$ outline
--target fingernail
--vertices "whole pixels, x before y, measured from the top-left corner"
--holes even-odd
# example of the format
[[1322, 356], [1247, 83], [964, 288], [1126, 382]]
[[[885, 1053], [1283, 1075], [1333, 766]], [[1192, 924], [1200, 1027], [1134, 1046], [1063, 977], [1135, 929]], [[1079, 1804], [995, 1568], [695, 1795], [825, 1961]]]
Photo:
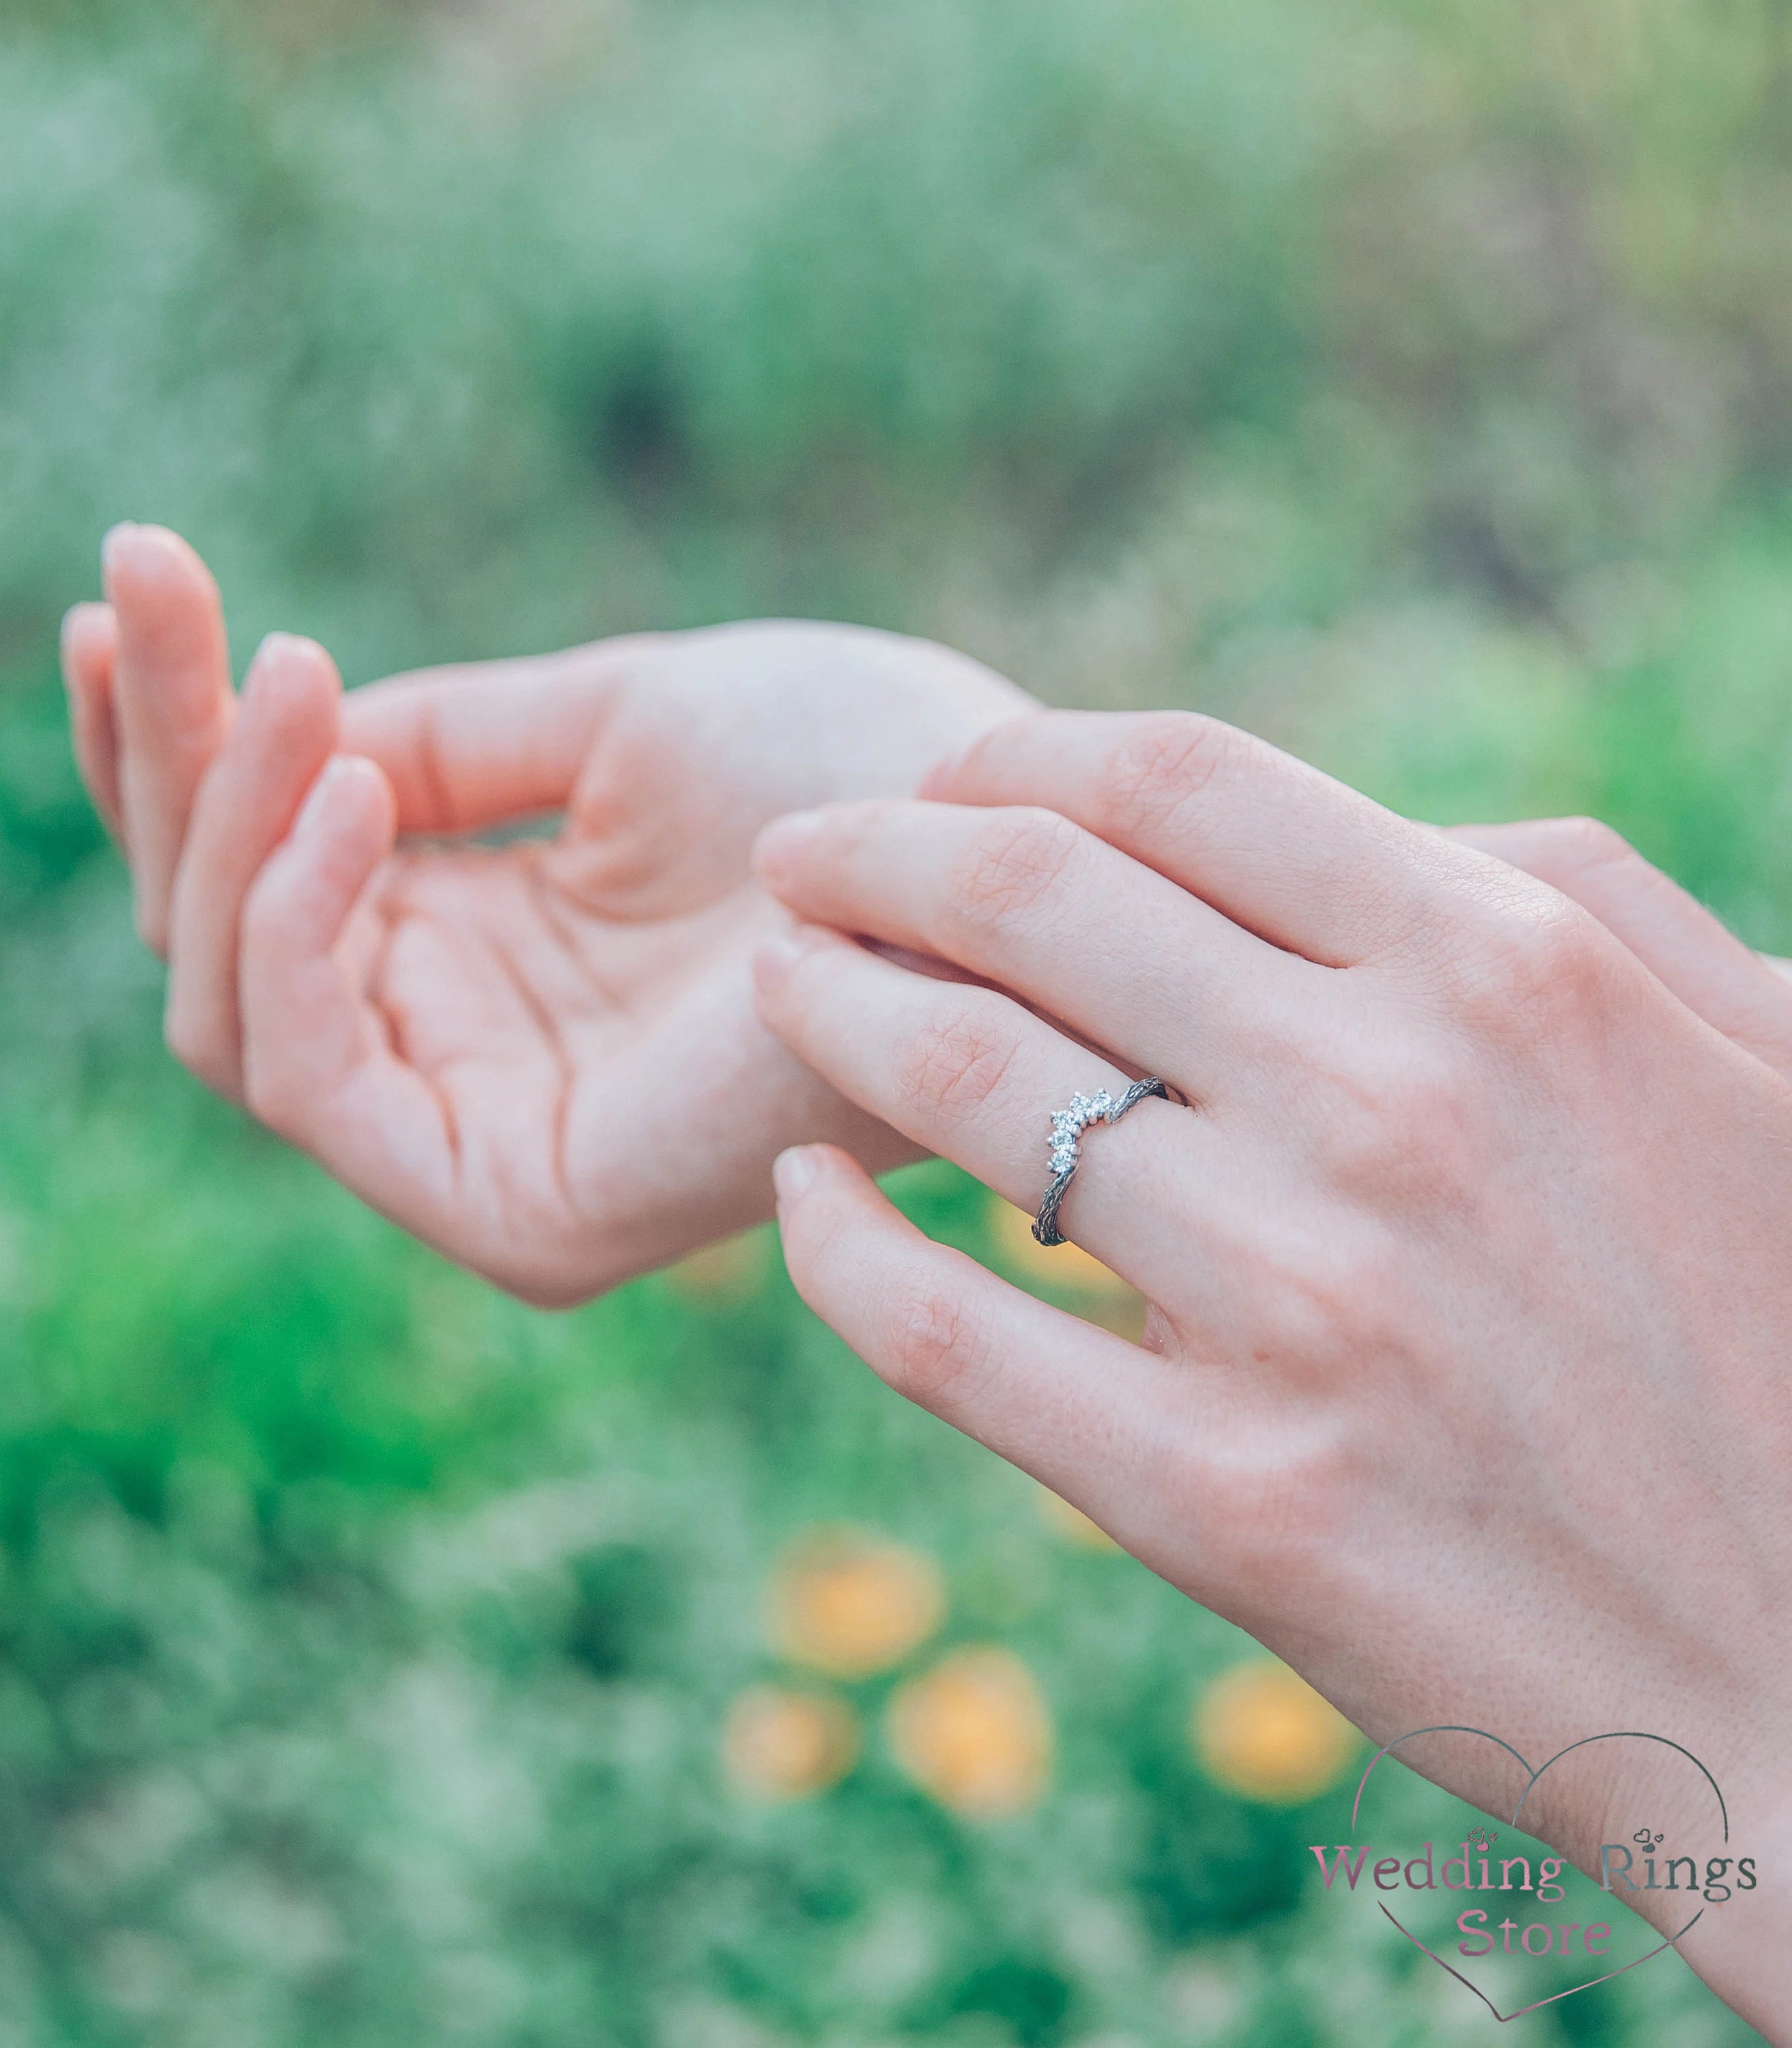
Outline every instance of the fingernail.
[[178, 537], [165, 529], [137, 522], [122, 522], [109, 529], [102, 542], [103, 572], [108, 579], [122, 564], [120, 557], [125, 544], [129, 542], [131, 568], [137, 576], [154, 578], [169, 570], [178, 574], [184, 564], [186, 550]]
[[792, 870], [820, 828], [822, 815], [816, 810], [792, 813], [773, 821], [761, 832], [755, 848], [755, 863], [762, 875], [782, 876]]
[[780, 1206], [796, 1201], [816, 1181], [820, 1169], [815, 1146], [801, 1146], [788, 1149], [778, 1156], [772, 1166], [774, 1189]]
[[308, 645], [301, 637], [275, 630], [265, 635], [255, 650], [244, 680], [244, 695], [259, 694], [263, 677], [282, 666], [291, 653]]
[[302, 805], [294, 828], [296, 835], [316, 829], [336, 790], [357, 771], [354, 757], [339, 754], [331, 757], [316, 777]]
[[107, 607], [91, 601], [79, 601], [68, 608], [62, 619], [60, 635], [62, 646], [66, 648], [76, 629], [88, 614], [103, 611]]

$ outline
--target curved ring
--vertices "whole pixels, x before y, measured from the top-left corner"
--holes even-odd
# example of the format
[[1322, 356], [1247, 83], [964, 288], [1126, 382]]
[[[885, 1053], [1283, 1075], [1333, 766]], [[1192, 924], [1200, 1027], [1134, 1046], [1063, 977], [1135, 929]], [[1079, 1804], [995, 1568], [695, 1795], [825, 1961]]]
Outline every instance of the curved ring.
[[1033, 1235], [1042, 1246], [1056, 1247], [1067, 1241], [1057, 1228], [1057, 1216], [1080, 1162], [1080, 1139], [1082, 1131], [1093, 1123], [1115, 1123], [1138, 1103], [1150, 1096], [1172, 1100], [1169, 1089], [1162, 1080], [1150, 1076], [1129, 1085], [1117, 1103], [1105, 1088], [1092, 1096], [1076, 1094], [1067, 1109], [1053, 1112], [1050, 1162], [1053, 1176], [1033, 1225]]

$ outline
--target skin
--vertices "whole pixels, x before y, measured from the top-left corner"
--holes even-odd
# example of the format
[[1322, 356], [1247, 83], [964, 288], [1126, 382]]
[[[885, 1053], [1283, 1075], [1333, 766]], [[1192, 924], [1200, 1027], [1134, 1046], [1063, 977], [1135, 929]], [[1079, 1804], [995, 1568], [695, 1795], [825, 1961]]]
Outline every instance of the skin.
[[[879, 1169], [912, 1154], [907, 1142], [836, 1095], [757, 1022], [750, 983], [754, 948], [789, 921], [750, 876], [753, 836], [778, 813], [832, 797], [912, 790], [929, 764], [1032, 702], [995, 674], [942, 647], [851, 627], [774, 622], [607, 642], [554, 655], [401, 677], [343, 695], [333, 664], [315, 642], [281, 635], [264, 643], [236, 696], [216, 586], [192, 549], [165, 530], [126, 526], [107, 537], [104, 603], [76, 607], [64, 626], [64, 666], [76, 753], [87, 786], [130, 861], [139, 931], [169, 962], [165, 1034], [176, 1056], [402, 1226], [521, 1297], [547, 1305], [580, 1301], [769, 1213], [772, 1158], [792, 1141], [827, 1138]], [[553, 812], [563, 814], [554, 836], [490, 847], [475, 836]]]
[[[760, 840], [759, 873], [803, 924], [760, 954], [760, 1014], [793, 1050], [863, 1108], [1030, 1208], [1045, 1190], [1048, 1111], [1081, 1092], [1158, 1074], [1191, 1106], [1151, 1100], [1088, 1135], [1060, 1226], [1154, 1305], [1139, 1347], [1031, 1299], [908, 1225], [852, 1161], [824, 1146], [786, 1154], [777, 1172], [785, 1259], [803, 1297], [892, 1385], [1068, 1496], [1153, 1569], [1283, 1655], [1378, 1743], [1445, 1723], [1491, 1730], [1538, 1763], [1581, 1738], [1640, 1729], [1685, 1745], [1722, 1783], [1732, 1825], [1725, 1844], [1705, 1780], [1679, 1752], [1640, 1738], [1590, 1744], [1537, 1782], [1524, 1825], [1585, 1868], [1643, 1824], [1665, 1830], [1674, 1852], [1756, 1858], [1759, 1888], [1704, 1914], [1681, 1953], [1769, 2040], [1792, 2042], [1792, 1767], [1783, 1744], [1792, 1669], [1792, 1414], [1784, 1398], [1792, 1313], [1792, 990], [1610, 834], [1576, 823], [1443, 835], [1407, 822], [1251, 737], [1200, 717], [1039, 714], [1000, 727], [929, 779], [924, 799], [839, 805], [778, 822]], [[1506, 1821], [1525, 1778], [1492, 1744], [1459, 1735], [1402, 1749], [1406, 1760]], [[944, 985], [843, 935], [945, 959], [970, 979]], [[1630, 1897], [1667, 1934], [1687, 1919], [1683, 1895]]]
[[[768, 625], [646, 638], [378, 685], [342, 700], [328, 657], [308, 641], [271, 640], [236, 699], [211, 579], [173, 536], [137, 528], [108, 542], [106, 603], [72, 613], [64, 642], [76, 744], [89, 789], [130, 859], [141, 930], [170, 960], [169, 1039], [180, 1057], [421, 1235], [532, 1300], [572, 1301], [757, 1216], [771, 1153], [810, 1136], [778, 1166], [787, 1251], [800, 1286], [890, 1380], [1076, 1499], [1150, 1563], [1280, 1650], [1374, 1735], [1472, 1719], [1541, 1757], [1588, 1728], [1670, 1728], [1719, 1771], [1763, 1883], [1688, 1935], [1682, 1952], [1770, 2038], [1792, 1987], [1771, 1978], [1792, 1872], [1783, 1763], [1752, 1733], [1783, 1718], [1786, 1430], [1770, 1385], [1782, 1301], [1792, 988], [1612, 835], [1581, 820], [1426, 833], [1204, 720], [1009, 720], [1027, 700], [944, 650], [842, 628]], [[1153, 1104], [1092, 1138], [1064, 1222], [1157, 1303], [1142, 1348], [1063, 1317], [916, 1237], [838, 1145], [875, 1168], [924, 1146], [947, 1152], [1027, 1204], [1041, 1193], [1045, 1106], [1149, 1066], [1179, 1083], [1200, 1115]], [[1715, 1849], [1697, 1783], [1638, 1749], [1596, 1748], [1540, 1784], [1526, 1822], [1582, 1861], [1647, 1808], [1682, 1848]], [[884, 940], [885, 958], [789, 920], [747, 877], [752, 834], [791, 805], [912, 788], [927, 762], [983, 733], [921, 803], [840, 809], [767, 838], [764, 870], [800, 915]], [[1484, 1750], [1437, 1743], [1403, 1756], [1503, 1816], [1517, 1788]], [[554, 809], [567, 815], [556, 840], [491, 850], [466, 836]], [[764, 1017], [840, 1094], [756, 1025], [745, 996], [747, 956], [770, 936], [759, 975]]]

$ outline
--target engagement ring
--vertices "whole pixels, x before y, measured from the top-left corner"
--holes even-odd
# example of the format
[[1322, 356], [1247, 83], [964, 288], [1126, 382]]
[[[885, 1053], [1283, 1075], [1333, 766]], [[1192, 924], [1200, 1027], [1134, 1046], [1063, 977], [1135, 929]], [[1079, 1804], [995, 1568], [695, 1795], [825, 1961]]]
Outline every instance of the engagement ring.
[[1041, 1245], [1052, 1247], [1067, 1242], [1057, 1228], [1056, 1216], [1080, 1162], [1080, 1137], [1093, 1123], [1115, 1123], [1139, 1101], [1152, 1096], [1170, 1100], [1170, 1092], [1162, 1079], [1146, 1078], [1132, 1084], [1116, 1101], [1106, 1088], [1092, 1095], [1076, 1094], [1067, 1108], [1052, 1113], [1050, 1163], [1053, 1178], [1033, 1225], [1033, 1235]]

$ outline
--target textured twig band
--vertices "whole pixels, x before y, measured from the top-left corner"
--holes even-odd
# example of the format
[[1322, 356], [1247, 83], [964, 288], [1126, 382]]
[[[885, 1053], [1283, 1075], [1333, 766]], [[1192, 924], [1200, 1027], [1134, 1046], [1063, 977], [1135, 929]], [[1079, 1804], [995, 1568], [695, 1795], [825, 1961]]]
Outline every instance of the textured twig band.
[[1170, 1100], [1169, 1091], [1162, 1079], [1146, 1078], [1132, 1084], [1116, 1102], [1105, 1088], [1092, 1096], [1076, 1094], [1067, 1109], [1053, 1112], [1050, 1162], [1053, 1177], [1034, 1223], [1032, 1233], [1041, 1245], [1055, 1247], [1066, 1241], [1057, 1228], [1057, 1216], [1080, 1162], [1080, 1141], [1082, 1132], [1092, 1123], [1115, 1123], [1140, 1100], [1154, 1096]]

